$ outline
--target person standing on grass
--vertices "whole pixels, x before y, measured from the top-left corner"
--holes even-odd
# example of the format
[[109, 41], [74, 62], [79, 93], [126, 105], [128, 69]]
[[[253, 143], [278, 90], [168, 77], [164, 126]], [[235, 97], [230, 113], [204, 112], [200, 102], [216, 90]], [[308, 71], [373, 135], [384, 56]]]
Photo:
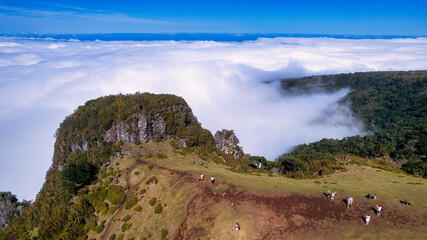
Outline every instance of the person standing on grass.
[[371, 219], [371, 217], [368, 213], [365, 218], [365, 225], [368, 225]]
[[215, 180], [214, 176], [212, 176], [211, 179], [212, 184], [214, 184]]
[[353, 197], [349, 197], [349, 204], [348, 202], [349, 206], [351, 206], [353, 205]]
[[377, 205], [377, 216], [380, 215], [383, 208], [382, 209], [382, 205]]
[[330, 196], [330, 201], [333, 201], [335, 196], [336, 192], [332, 192]]

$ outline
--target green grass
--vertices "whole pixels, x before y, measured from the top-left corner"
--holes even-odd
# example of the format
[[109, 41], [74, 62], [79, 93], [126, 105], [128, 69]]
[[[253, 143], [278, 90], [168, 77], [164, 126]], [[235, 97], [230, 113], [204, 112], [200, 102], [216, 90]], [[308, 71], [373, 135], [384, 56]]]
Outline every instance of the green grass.
[[222, 186], [217, 186], [219, 187], [215, 188], [214, 192], [216, 193], [220, 193], [225, 191], [230, 187], [227, 185], [220, 185]]
[[[143, 213], [138, 213], [137, 208], [142, 210], [142, 207], [133, 205], [132, 212], [122, 210], [114, 215], [123, 218], [129, 214], [133, 214], [131, 222], [136, 225], [126, 232], [126, 238], [138, 236], [139, 240], [141, 236], [148, 237], [148, 232], [152, 233], [152, 239], [162, 239], [161, 232], [159, 226], [170, 226], [178, 226], [185, 215], [187, 207], [189, 193], [198, 185], [208, 186], [216, 193], [221, 193], [230, 189], [234, 185], [241, 189], [258, 193], [300, 193], [320, 196], [329, 189], [337, 192], [337, 199], [346, 196], [353, 196], [356, 202], [361, 201], [367, 201], [362, 194], [377, 194], [379, 201], [387, 198], [387, 209], [401, 208], [398, 199], [406, 199], [414, 205], [401, 210], [408, 214], [426, 214], [427, 204], [424, 200], [427, 189], [425, 179], [384, 171], [379, 171], [375, 168], [351, 165], [346, 166], [346, 171], [339, 171], [331, 175], [326, 175], [316, 179], [292, 179], [279, 174], [258, 172], [254, 173], [242, 173], [228, 170], [229, 167], [209, 160], [204, 161], [209, 165], [209, 169], [197, 164], [191, 166], [190, 161], [200, 162], [200, 158], [193, 153], [189, 152], [185, 156], [173, 151], [173, 147], [169, 144], [163, 143], [143, 143], [144, 147], [149, 152], [156, 152], [160, 148], [167, 158], [160, 160], [156, 158], [144, 159], [144, 163], [138, 163], [126, 154], [120, 164], [120, 169], [124, 176], [132, 177], [135, 185], [130, 184], [130, 196], [138, 194], [139, 200], [144, 195], [152, 207], [152, 211], [144, 207]], [[238, 220], [242, 226], [246, 225], [241, 218], [240, 212], [235, 212], [235, 208], [222, 204], [213, 205], [203, 211], [203, 216], [215, 216], [217, 220], [213, 221], [212, 231], [221, 236], [226, 236], [222, 231], [230, 228], [229, 223]], [[343, 234], [348, 239], [382, 239], [386, 236], [390, 236], [390, 239], [399, 239], [396, 235], [404, 239], [409, 230], [405, 229], [403, 233], [389, 234], [390, 229], [385, 232], [377, 232], [364, 228], [360, 231], [356, 227]], [[189, 186], [180, 183], [181, 174], [170, 175], [171, 172], [182, 172], [189, 173], [194, 180], [195, 185]], [[206, 182], [201, 183], [197, 181], [201, 172], [207, 177], [214, 176], [217, 181], [214, 186]], [[296, 224], [304, 224], [310, 220], [299, 217], [293, 220]], [[156, 214], [154, 210], [160, 205], [162, 209], [161, 214]], [[160, 204], [158, 199], [168, 202], [167, 212], [164, 204]], [[120, 233], [121, 225], [115, 225], [116, 234]], [[142, 173], [137, 176], [133, 174], [136, 168]], [[250, 236], [243, 236], [239, 239], [250, 239]], [[146, 229], [140, 229], [140, 226], [150, 226]], [[209, 223], [199, 227], [208, 228]], [[411, 237], [421, 239], [416, 234]], [[347, 216], [354, 217], [350, 211]], [[125, 168], [131, 169], [126, 174]], [[158, 179], [157, 184], [150, 184]], [[245, 234], [244, 230], [238, 234]], [[148, 204], [146, 199], [143, 204]], [[105, 216], [103, 219], [112, 216]], [[137, 231], [139, 235], [134, 235]], [[135, 146], [136, 150], [140, 148]]]
[[[407, 175], [385, 171], [377, 172], [375, 168], [363, 166], [347, 165], [345, 171], [338, 171], [331, 175], [322, 176], [319, 180], [335, 191], [341, 191], [359, 198], [363, 198], [363, 195], [368, 193], [375, 194], [379, 197], [394, 198], [398, 200], [403, 198], [410, 199], [417, 205], [426, 209], [427, 207], [427, 202], [423, 200], [427, 189], [426, 184], [405, 184], [408, 182], [425, 182], [426, 180]], [[283, 175], [267, 173], [245, 174], [228, 170], [226, 165], [209, 162], [209, 168], [202, 167], [197, 164], [193, 165], [189, 163], [192, 160], [199, 162], [200, 158], [193, 153], [188, 153], [185, 157], [173, 152], [173, 147], [166, 143], [160, 143], [162, 151], [169, 156], [160, 162], [153, 159], [146, 159], [150, 163], [181, 171], [193, 173], [196, 180], [202, 171], [205, 176], [215, 176], [217, 181], [224, 181], [255, 191], [262, 190], [260, 191], [279, 190], [288, 193], [300, 193], [321, 194], [325, 190], [311, 179], [295, 179], [284, 177]], [[148, 143], [144, 145], [146, 149], [154, 148], [152, 143]]]

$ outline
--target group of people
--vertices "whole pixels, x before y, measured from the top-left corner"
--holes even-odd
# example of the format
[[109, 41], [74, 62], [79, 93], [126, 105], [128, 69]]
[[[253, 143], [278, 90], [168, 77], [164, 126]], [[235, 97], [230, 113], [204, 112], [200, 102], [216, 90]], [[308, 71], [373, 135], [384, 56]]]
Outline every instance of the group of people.
[[[378, 216], [381, 214], [383, 207], [382, 209], [382, 205], [377, 205], [376, 208], [375, 212], [377, 217]], [[369, 215], [368, 213], [365, 217], [365, 225], [368, 225], [371, 219], [370, 213]]]
[[[203, 174], [202, 173], [199, 179], [199, 181], [204, 181], [204, 179], [205, 179]], [[215, 180], [214, 176], [211, 176], [211, 183], [214, 184]]]
[[[346, 206], [347, 208], [353, 206], [354, 201], [353, 197], [347, 197], [345, 200]], [[325, 193], [324, 194], [330, 199], [328, 200], [333, 201], [335, 196], [336, 192], [332, 192], [329, 190]], [[376, 209], [375, 207], [374, 209], [376, 216], [379, 216], [381, 213], [383, 209], [382, 205], [376, 205]], [[362, 217], [364, 217], [365, 225], [368, 225], [371, 220], [371, 215], [369, 214], [366, 215]], [[376, 194], [372, 195], [368, 194], [363, 196], [367, 198], [369, 199], [373, 199], [376, 200], [377, 198]], [[405, 201], [401, 201], [402, 204], [409, 204], [406, 200]]]
[[373, 199], [376, 200], [377, 198], [377, 197], [375, 193], [372, 197], [372, 195], [368, 193], [369, 194], [367, 194], [363, 196], [369, 199]]

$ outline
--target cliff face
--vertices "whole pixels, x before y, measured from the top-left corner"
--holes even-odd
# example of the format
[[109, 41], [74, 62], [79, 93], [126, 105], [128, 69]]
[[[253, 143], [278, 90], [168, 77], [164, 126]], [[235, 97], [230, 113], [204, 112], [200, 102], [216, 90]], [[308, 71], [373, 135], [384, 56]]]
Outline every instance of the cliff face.
[[241, 158], [245, 155], [242, 149], [238, 144], [239, 144], [239, 140], [236, 136], [233, 130], [228, 130], [222, 129], [224, 130], [218, 131], [215, 133], [214, 138], [216, 146], [217, 147], [225, 153], [231, 155], [235, 158]]
[[10, 192], [0, 192], [0, 230], [3, 230], [7, 225], [21, 214], [23, 210], [28, 204], [29, 203], [25, 201], [23, 202], [19, 202], [15, 195], [14, 195]]

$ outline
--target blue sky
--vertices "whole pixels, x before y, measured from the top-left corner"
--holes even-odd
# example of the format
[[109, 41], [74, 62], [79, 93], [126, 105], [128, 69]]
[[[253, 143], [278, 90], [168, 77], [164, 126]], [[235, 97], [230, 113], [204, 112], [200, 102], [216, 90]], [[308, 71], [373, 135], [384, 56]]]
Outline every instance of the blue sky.
[[166, 1], [162, 0], [150, 1], [139, 1], [123, 0], [119, 1], [79, 0], [35, 1], [13, 0], [0, 0], [0, 33], [152, 33], [174, 33], [178, 32], [197, 33], [281, 33], [304, 34], [338, 34], [361, 35], [400, 35], [427, 36], [427, 1], [418, 0], [396, 1], [391, 0], [367, 1], [337, 1], [333, 0], [323, 1], [308, 0], [278, 1], [273, 0], [253, 1], [225, 1], [221, 0], [209, 1]]

